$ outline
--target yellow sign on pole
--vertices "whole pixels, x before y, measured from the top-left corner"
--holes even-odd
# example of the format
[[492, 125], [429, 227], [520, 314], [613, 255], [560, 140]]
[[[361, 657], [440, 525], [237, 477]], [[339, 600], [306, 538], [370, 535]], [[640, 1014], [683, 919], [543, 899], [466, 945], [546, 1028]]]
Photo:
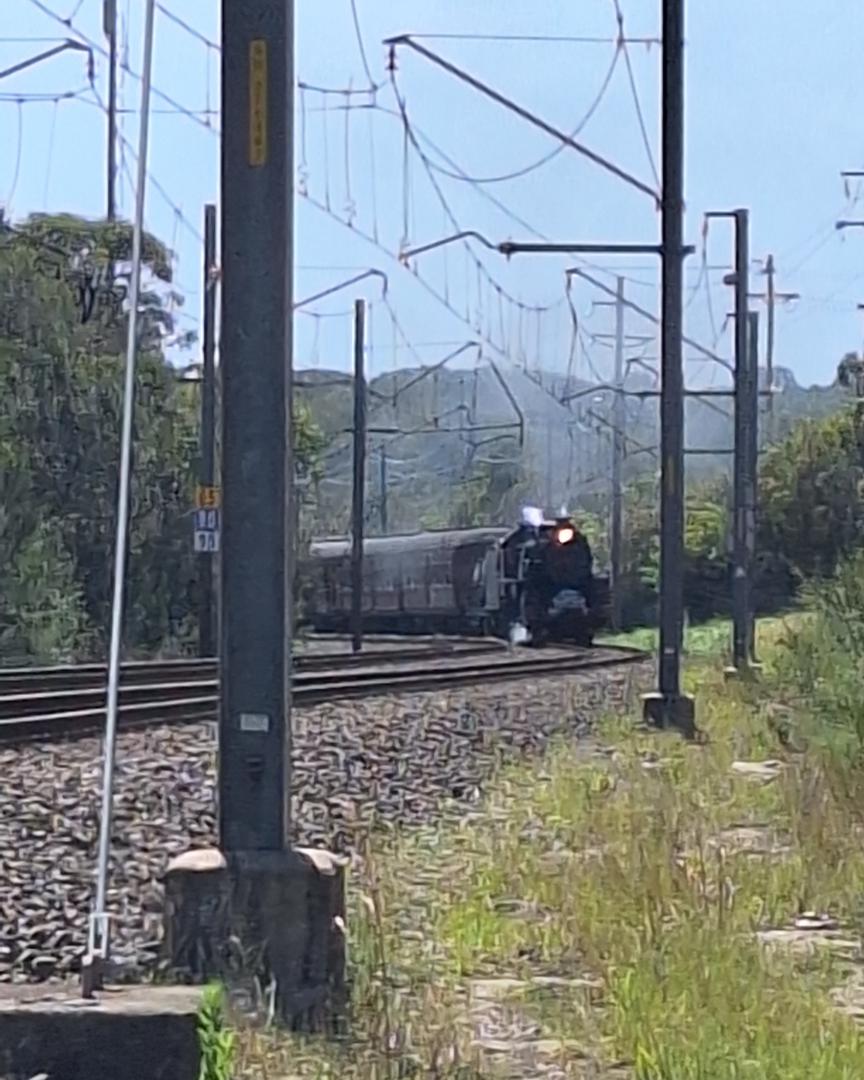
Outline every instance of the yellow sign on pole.
[[220, 507], [221, 501], [221, 490], [217, 487], [198, 486], [196, 493], [196, 505], [197, 509], [215, 509]]
[[266, 163], [268, 152], [267, 99], [268, 87], [267, 46], [265, 39], [255, 39], [249, 43], [249, 164], [254, 167], [260, 167]]

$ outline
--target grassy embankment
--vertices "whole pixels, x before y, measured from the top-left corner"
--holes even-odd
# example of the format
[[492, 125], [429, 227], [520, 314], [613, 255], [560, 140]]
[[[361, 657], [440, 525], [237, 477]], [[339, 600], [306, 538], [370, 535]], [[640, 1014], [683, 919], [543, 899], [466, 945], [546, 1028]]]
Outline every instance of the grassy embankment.
[[[864, 1032], [838, 1008], [834, 991], [857, 980], [864, 855], [864, 696], [860, 677], [864, 654], [864, 593], [850, 574], [812, 620], [761, 624], [760, 651], [768, 665], [759, 686], [723, 683], [721, 651], [728, 639], [724, 627], [692, 631], [687, 678], [708, 742], [687, 746], [674, 735], [635, 730], [633, 716], [608, 719], [591, 745], [558, 745], [543, 759], [506, 770], [480, 808], [456, 807], [424, 832], [372, 839], [366, 865], [352, 876], [350, 933], [356, 1040], [342, 1047], [250, 1034], [241, 1037], [236, 1066], [245, 1076], [363, 1078], [418, 1076], [467, 1080], [485, 1075], [619, 1077], [657, 1080], [838, 1080], [864, 1077]], [[776, 936], [773, 949], [758, 934], [791, 926], [808, 909], [837, 919], [838, 930], [804, 929]], [[754, 772], [739, 763], [767, 762]]]

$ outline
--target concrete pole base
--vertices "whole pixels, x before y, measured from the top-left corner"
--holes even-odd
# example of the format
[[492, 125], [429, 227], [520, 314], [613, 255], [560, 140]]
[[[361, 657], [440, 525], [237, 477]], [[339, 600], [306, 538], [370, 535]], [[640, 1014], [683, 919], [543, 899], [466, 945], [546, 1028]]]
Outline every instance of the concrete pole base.
[[695, 707], [693, 699], [686, 695], [668, 695], [657, 692], [642, 695], [644, 721], [655, 728], [676, 730], [689, 739], [696, 739], [697, 729], [695, 725]]
[[121, 1077], [125, 1080], [191, 1080], [199, 1075], [201, 1057], [197, 1024], [202, 992], [194, 987], [148, 986], [106, 988], [88, 999], [82, 998], [74, 986], [42, 986], [8, 986], [0, 988], [0, 1076], [12, 1078], [48, 1077], [52, 1080], [74, 1080]]
[[338, 1029], [346, 1000], [345, 885], [344, 871], [347, 860], [325, 851], [298, 848], [281, 852], [249, 852], [224, 854], [215, 848], [188, 852], [171, 861], [165, 877], [165, 955], [171, 974], [198, 982], [221, 979], [229, 990], [248, 989], [253, 1009], [267, 1013], [295, 1030], [324, 1031]]
[[723, 676], [725, 681], [733, 681], [740, 680], [753, 681], [759, 678], [762, 669], [762, 665], [754, 660], [743, 665], [737, 666], [733, 664], [724, 668]]

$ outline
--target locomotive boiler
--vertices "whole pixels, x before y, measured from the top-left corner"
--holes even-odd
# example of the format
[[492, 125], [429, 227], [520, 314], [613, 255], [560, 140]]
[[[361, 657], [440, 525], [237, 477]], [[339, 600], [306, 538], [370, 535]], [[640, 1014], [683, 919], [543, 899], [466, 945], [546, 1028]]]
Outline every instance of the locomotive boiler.
[[[528, 513], [519, 526], [441, 530], [366, 538], [363, 547], [363, 627], [367, 633], [444, 633], [514, 637], [514, 631], [535, 645], [558, 641], [590, 645], [597, 630], [608, 623], [609, 577], [594, 574], [592, 550], [586, 537], [566, 514], [550, 521]], [[351, 539], [333, 538], [313, 541], [303, 567], [305, 621], [318, 632], [347, 632], [351, 613]]]

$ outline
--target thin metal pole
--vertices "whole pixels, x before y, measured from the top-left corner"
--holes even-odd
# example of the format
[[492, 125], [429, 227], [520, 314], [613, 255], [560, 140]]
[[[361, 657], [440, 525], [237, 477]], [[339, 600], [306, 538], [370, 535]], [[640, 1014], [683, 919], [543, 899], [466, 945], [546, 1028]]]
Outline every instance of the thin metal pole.
[[116, 171], [117, 127], [117, 23], [116, 0], [103, 0], [103, 30], [109, 42], [109, 59], [108, 74], [109, 78], [108, 95], [107, 169], [107, 219], [112, 222], [116, 216]]
[[664, 713], [675, 712], [680, 694], [680, 671], [683, 625], [683, 544], [684, 462], [683, 444], [684, 412], [682, 323], [683, 261], [684, 22], [684, 0], [663, 0], [662, 5], [662, 271], [661, 294], [662, 319], [661, 336], [661, 508], [659, 686]]
[[386, 447], [382, 444], [380, 451], [380, 459], [379, 463], [380, 473], [380, 526], [382, 535], [386, 535], [388, 530], [388, 486], [387, 463], [387, 454]]
[[106, 903], [112, 822], [114, 769], [115, 761], [121, 647], [123, 635], [125, 575], [129, 520], [133, 417], [136, 368], [138, 307], [140, 291], [143, 226], [146, 188], [154, 27], [155, 0], [147, 0], [144, 35], [136, 199], [133, 240], [121, 437], [121, 453], [117, 505], [112, 604], [106, 706], [106, 719], [95, 909], [90, 928], [90, 952], [107, 958], [109, 946]]
[[623, 508], [622, 472], [625, 446], [624, 441], [625, 410], [624, 405], [624, 353], [625, 331], [624, 278], [619, 276], [617, 280], [617, 288], [615, 308], [615, 357], [614, 377], [615, 393], [613, 407], [610, 537], [610, 556], [613, 629], [620, 629], [621, 619], [622, 528]]
[[553, 494], [552, 477], [552, 453], [553, 447], [552, 426], [551, 422], [546, 424], [545, 457], [545, 503], [547, 511], [550, 515], [555, 511], [552, 505]]
[[288, 0], [223, 0], [221, 7], [222, 82], [221, 113], [220, 361], [222, 428], [223, 539], [221, 556], [220, 693], [218, 792], [220, 848], [229, 853], [282, 852], [289, 841], [291, 821], [291, 634], [294, 556], [294, 488], [292, 404], [293, 296], [293, 193], [294, 4]]
[[735, 210], [735, 405], [734, 416], [733, 532], [732, 602], [733, 610], [732, 664], [734, 668], [743, 669], [747, 667], [749, 655], [748, 640], [749, 576], [747, 562], [747, 503], [750, 432], [749, 414], [751, 391], [749, 374], [748, 321], [749, 264], [748, 215], [746, 209]]
[[769, 440], [773, 437], [773, 368], [775, 333], [775, 307], [776, 303], [775, 288], [775, 267], [773, 254], [767, 255], [765, 271], [767, 278], [767, 317], [765, 365], [766, 369], [766, 381], [769, 394], [766, 404], [766, 435]]
[[[215, 330], [217, 281], [213, 271], [216, 263], [216, 241], [217, 221], [215, 204], [206, 204], [204, 218], [204, 258], [203, 281], [204, 300], [203, 321], [203, 356], [200, 413], [200, 446], [199, 483], [202, 488], [213, 488], [215, 484]], [[213, 551], [203, 551], [198, 554], [198, 649], [200, 657], [210, 657], [216, 655], [216, 638], [214, 612], [214, 568]]]
[[351, 572], [351, 609], [352, 649], [356, 654], [362, 650], [363, 634], [363, 556], [365, 497], [366, 409], [365, 362], [365, 300], [357, 299], [354, 306], [354, 394], [353, 449], [352, 535]]
[[747, 469], [745, 496], [745, 547], [747, 563], [747, 643], [749, 660], [756, 662], [754, 577], [756, 568], [756, 531], [758, 508], [759, 413], [758, 375], [759, 371], [759, 313], [750, 311], [748, 318]]

